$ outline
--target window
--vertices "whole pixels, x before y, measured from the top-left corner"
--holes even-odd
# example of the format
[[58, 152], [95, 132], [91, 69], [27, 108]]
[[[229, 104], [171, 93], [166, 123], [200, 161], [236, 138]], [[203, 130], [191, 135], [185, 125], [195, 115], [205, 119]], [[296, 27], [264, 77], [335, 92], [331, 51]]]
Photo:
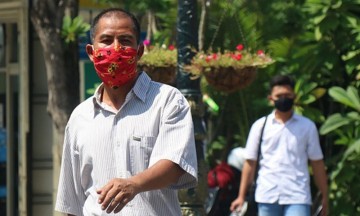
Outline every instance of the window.
[[5, 38], [4, 25], [2, 24], [0, 24], [0, 69], [0, 73], [3, 72], [1, 69], [5, 67]]

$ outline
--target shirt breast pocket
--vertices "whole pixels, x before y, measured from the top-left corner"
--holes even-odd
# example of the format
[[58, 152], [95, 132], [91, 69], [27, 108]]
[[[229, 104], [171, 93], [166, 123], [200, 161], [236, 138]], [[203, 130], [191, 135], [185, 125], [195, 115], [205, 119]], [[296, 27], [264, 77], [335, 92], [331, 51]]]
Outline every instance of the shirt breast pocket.
[[295, 164], [297, 167], [301, 163], [306, 156], [307, 140], [306, 141], [307, 137], [304, 133], [304, 135], [300, 135], [294, 136], [288, 139], [289, 143], [288, 150], [288, 156], [292, 164]]
[[156, 137], [148, 136], [142, 136], [134, 135], [131, 137], [130, 144], [130, 153], [131, 171], [132, 175], [135, 175], [143, 171], [148, 168], [149, 164], [150, 157], [156, 140]]

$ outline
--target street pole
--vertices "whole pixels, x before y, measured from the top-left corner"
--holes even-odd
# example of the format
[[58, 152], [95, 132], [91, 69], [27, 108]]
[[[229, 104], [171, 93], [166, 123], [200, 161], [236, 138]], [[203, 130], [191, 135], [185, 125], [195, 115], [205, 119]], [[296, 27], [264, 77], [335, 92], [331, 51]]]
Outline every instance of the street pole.
[[186, 72], [183, 66], [190, 63], [191, 59], [195, 54], [194, 49], [197, 49], [198, 45], [197, 8], [197, 0], [178, 0], [177, 36], [178, 60], [176, 86], [183, 94], [187, 99], [190, 105], [193, 119], [198, 165], [198, 186], [195, 188], [180, 190], [179, 193], [179, 198], [183, 216], [201, 216], [206, 215], [204, 206], [207, 195], [207, 167], [204, 158], [204, 140], [206, 136], [206, 133], [203, 120], [204, 110], [204, 106], [202, 100], [202, 95], [200, 89], [200, 79], [190, 79], [190, 74]]

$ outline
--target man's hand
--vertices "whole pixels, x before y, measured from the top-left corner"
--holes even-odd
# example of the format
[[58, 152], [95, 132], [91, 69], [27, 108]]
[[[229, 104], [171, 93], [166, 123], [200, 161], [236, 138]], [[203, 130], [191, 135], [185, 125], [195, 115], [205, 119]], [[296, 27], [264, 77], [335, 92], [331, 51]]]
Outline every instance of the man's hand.
[[252, 160], [246, 160], [244, 163], [242, 171], [242, 175], [240, 184], [239, 193], [238, 197], [233, 201], [230, 207], [231, 212], [236, 211], [240, 211], [242, 208], [244, 204], [245, 200], [245, 196], [249, 186], [253, 180], [256, 167], [256, 161]]
[[137, 185], [133, 182], [128, 179], [127, 179], [115, 178], [117, 179], [112, 179], [110, 182], [96, 192], [99, 194], [99, 202], [102, 206], [102, 209], [109, 213], [113, 212], [116, 213], [120, 212], [123, 207], [135, 197], [135, 195], [139, 193], [139, 189]]
[[313, 174], [314, 176], [315, 182], [321, 193], [322, 197], [322, 205], [323, 207], [321, 212], [321, 216], [327, 216], [328, 214], [328, 189], [327, 176], [325, 166], [323, 160], [311, 160], [310, 163], [313, 170]]
[[99, 202], [102, 206], [102, 209], [109, 213], [113, 211], [116, 213], [120, 212], [123, 207], [130, 201], [139, 193], [146, 191], [154, 190], [163, 188], [167, 187], [171, 184], [176, 183], [179, 179], [185, 172], [179, 165], [172, 162], [172, 161], [163, 159], [159, 161], [149, 168], [138, 174], [127, 179], [123, 179], [119, 178], [113, 179], [107, 184], [103, 187], [96, 191], [99, 195]]
[[235, 199], [231, 204], [230, 209], [232, 212], [235, 211], [240, 211], [243, 206], [243, 205], [245, 201], [243, 198], [239, 197]]
[[326, 196], [322, 198], [322, 207], [321, 216], [327, 216], [328, 214], [328, 200]]

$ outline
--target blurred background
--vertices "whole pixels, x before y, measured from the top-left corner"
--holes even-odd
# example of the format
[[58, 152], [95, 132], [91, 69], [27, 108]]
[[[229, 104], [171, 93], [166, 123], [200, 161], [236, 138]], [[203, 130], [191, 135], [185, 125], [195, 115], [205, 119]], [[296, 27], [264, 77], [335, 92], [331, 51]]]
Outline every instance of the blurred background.
[[[61, 157], [63, 133], [68, 117], [75, 106], [93, 94], [95, 88], [100, 83], [85, 52], [84, 46], [91, 42], [89, 36], [89, 23], [102, 9], [110, 7], [121, 7], [134, 13], [141, 22], [141, 39], [149, 42], [149, 46], [159, 46], [165, 49], [179, 49], [179, 30], [182, 25], [181, 18], [187, 11], [178, 7], [193, 6], [193, 27], [188, 33], [194, 36], [192, 52], [222, 52], [235, 49], [240, 44], [245, 50], [255, 53], [260, 50], [273, 59], [274, 63], [262, 68], [257, 68], [255, 77], [248, 85], [233, 91], [224, 91], [214, 88], [203, 75], [198, 77], [199, 88], [203, 100], [197, 102], [203, 109], [198, 116], [204, 134], [200, 138], [204, 164], [200, 169], [205, 173], [227, 159], [231, 150], [237, 147], [244, 147], [251, 123], [272, 111], [267, 100], [269, 90], [268, 81], [274, 74], [290, 74], [297, 81], [295, 89], [297, 96], [295, 103], [296, 112], [310, 118], [317, 124], [329, 178], [330, 215], [360, 215], [360, 165], [360, 99], [359, 95], [360, 75], [360, 0], [293, 0], [289, 1], [275, 0], [194, 0], [190, 1], [172, 0], [62, 0], [0, 0], [0, 215], [14, 216], [21, 215], [54, 215], [53, 208]], [[314, 203], [318, 197], [315, 187], [313, 193]], [[207, 186], [206, 177], [199, 183]], [[180, 84], [175, 82], [175, 88]]]

